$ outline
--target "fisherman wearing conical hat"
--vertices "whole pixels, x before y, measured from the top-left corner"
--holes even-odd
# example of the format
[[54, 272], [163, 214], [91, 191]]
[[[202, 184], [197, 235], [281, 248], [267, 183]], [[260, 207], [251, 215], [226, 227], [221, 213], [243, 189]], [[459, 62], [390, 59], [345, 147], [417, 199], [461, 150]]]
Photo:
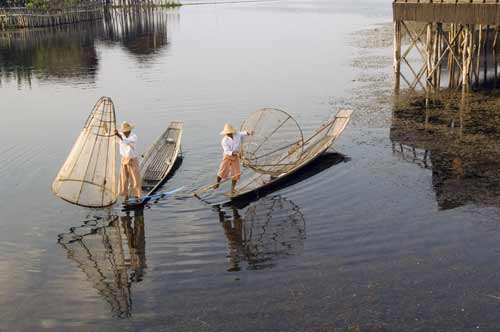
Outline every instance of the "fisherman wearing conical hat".
[[236, 184], [240, 177], [240, 149], [241, 139], [243, 136], [252, 135], [254, 132], [248, 131], [238, 132], [234, 127], [229, 124], [225, 124], [223, 131], [219, 134], [224, 135], [221, 142], [223, 150], [223, 157], [217, 175], [217, 182], [214, 186], [215, 190], [219, 187], [221, 180], [229, 177], [229, 174], [231, 174], [232, 183], [231, 188], [231, 193], [235, 193]]
[[120, 127], [120, 131], [114, 132], [119, 139], [119, 148], [121, 157], [119, 185], [119, 195], [124, 197], [124, 202], [128, 199], [129, 191], [129, 183], [130, 185], [132, 194], [136, 197], [142, 197], [138, 155], [136, 151], [137, 138], [136, 134], [132, 132], [133, 126], [127, 122], [123, 122]]

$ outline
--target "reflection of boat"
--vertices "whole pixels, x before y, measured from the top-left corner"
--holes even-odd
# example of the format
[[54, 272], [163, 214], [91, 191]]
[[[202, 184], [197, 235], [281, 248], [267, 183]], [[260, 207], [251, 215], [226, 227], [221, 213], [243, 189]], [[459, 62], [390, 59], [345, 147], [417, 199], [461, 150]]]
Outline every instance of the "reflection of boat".
[[[147, 198], [157, 191], [170, 175], [175, 166], [178, 159], [181, 148], [181, 144], [183, 124], [182, 122], [172, 122], [164, 133], [155, 141], [145, 154], [140, 166], [140, 170], [142, 182], [142, 189], [145, 193]], [[126, 204], [129, 206], [136, 206], [144, 205], [149, 199], [139, 199], [137, 203], [133, 202]]]
[[[442, 209], [451, 209], [471, 203], [496, 206], [500, 205], [500, 145], [498, 139], [500, 132], [497, 119], [499, 115], [488, 104], [488, 97], [479, 95], [477, 104], [471, 99], [465, 108], [453, 103], [460, 98], [451, 98], [435, 101], [431, 108], [422, 110], [423, 101], [418, 99], [394, 111], [390, 135], [395, 155], [405, 160], [416, 164], [432, 171], [432, 183], [438, 205]], [[445, 104], [451, 105], [446, 109]]]
[[[120, 217], [116, 216], [109, 216], [87, 220], [82, 226], [71, 228], [69, 233], [59, 234], [59, 242], [67, 251], [67, 257], [77, 263], [78, 267], [84, 272], [88, 280], [103, 298], [110, 304], [112, 313], [118, 317], [129, 317], [132, 312], [132, 302], [131, 287], [132, 283], [141, 281], [146, 267], [144, 221], [142, 211], [136, 211], [133, 218], [128, 214]], [[123, 238], [125, 238], [126, 247], [124, 243]]]
[[278, 196], [264, 199], [249, 205], [242, 218], [239, 210], [232, 206], [231, 212], [219, 208], [219, 218], [228, 242], [229, 252], [229, 266], [228, 271], [241, 271], [241, 262], [246, 260], [249, 269], [260, 269], [274, 266], [277, 259], [298, 254], [302, 251], [305, 237], [305, 220], [298, 206], [289, 200]]
[[[236, 188], [236, 193], [227, 193], [226, 195], [232, 199], [239, 199], [255, 192], [265, 190], [277, 183], [293, 175], [314, 161], [322, 154], [330, 148], [335, 141], [345, 129], [349, 121], [352, 111], [350, 110], [343, 110], [338, 112], [334, 118], [324, 124], [312, 135], [306, 140], [299, 142], [302, 150], [298, 155], [296, 160], [288, 161], [289, 166], [284, 168], [280, 168], [280, 174], [271, 174], [267, 172], [261, 172], [241, 181]], [[271, 161], [266, 161], [269, 165], [264, 165], [268, 170], [270, 164], [271, 165], [279, 165], [285, 157], [286, 158], [290, 156], [290, 149], [293, 149], [293, 154], [298, 150], [291, 145], [287, 145], [284, 158], [282, 152], [275, 150], [278, 159]], [[264, 145], [269, 138], [267, 137], [258, 146]], [[271, 135], [276, 132], [276, 129], [270, 129]], [[283, 122], [276, 127], [279, 128], [283, 126]], [[257, 156], [254, 160], [258, 160]], [[283, 150], [283, 147], [278, 148]]]

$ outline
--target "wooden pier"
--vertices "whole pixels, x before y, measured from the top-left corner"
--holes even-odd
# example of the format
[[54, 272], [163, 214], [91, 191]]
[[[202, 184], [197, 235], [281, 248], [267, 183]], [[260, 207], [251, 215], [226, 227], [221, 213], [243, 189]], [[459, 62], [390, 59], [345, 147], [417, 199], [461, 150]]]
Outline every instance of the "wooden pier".
[[17, 8], [0, 8], [0, 30], [24, 28], [29, 28], [55, 26], [80, 22], [98, 20], [103, 18], [103, 5], [97, 2], [96, 4], [81, 5], [68, 8], [48, 9], [37, 9], [21, 7]]
[[[422, 89], [427, 92], [438, 91], [442, 88], [461, 88], [466, 92], [471, 85], [498, 78], [497, 49], [500, 21], [500, 0], [393, 0], [395, 89], [399, 90], [403, 82], [411, 89]], [[416, 54], [422, 60], [416, 62], [410, 58]], [[402, 41], [405, 37], [408, 42], [403, 49]]]

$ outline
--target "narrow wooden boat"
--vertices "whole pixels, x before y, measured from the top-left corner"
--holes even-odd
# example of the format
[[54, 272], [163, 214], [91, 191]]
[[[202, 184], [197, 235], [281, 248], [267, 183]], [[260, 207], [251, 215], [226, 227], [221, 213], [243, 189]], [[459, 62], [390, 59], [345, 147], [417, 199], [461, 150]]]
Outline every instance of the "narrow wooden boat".
[[140, 166], [140, 172], [142, 183], [142, 190], [144, 194], [144, 198], [140, 199], [135, 202], [128, 202], [125, 206], [134, 207], [143, 205], [150, 200], [152, 195], [162, 186], [175, 166], [177, 160], [178, 160], [181, 149], [181, 142], [183, 127], [183, 122], [171, 122], [169, 126], [166, 130], [150, 147], [145, 154]]
[[[310, 137], [301, 143], [303, 150], [298, 160], [292, 164], [282, 173], [276, 176], [261, 173], [257, 173], [249, 178], [239, 182], [234, 193], [228, 192], [224, 194], [233, 201], [268, 188], [288, 178], [318, 158], [319, 156], [330, 148], [345, 129], [351, 117], [352, 110], [341, 110], [331, 119], [318, 128]], [[281, 160], [276, 160], [275, 163], [279, 164]]]

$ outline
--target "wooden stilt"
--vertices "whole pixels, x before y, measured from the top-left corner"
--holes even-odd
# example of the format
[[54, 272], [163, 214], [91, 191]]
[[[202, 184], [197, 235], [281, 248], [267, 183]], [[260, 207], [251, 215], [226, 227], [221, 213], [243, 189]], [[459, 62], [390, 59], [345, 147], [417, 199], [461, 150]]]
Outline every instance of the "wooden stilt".
[[425, 50], [426, 60], [426, 91], [430, 90], [432, 87], [432, 81], [431, 72], [433, 71], [432, 64], [432, 23], [428, 23], [426, 29], [427, 30], [426, 35], [426, 46]]
[[469, 33], [470, 29], [468, 24], [465, 27], [463, 39], [462, 50], [462, 65], [463, 63], [462, 72], [462, 91], [464, 92], [468, 89], [469, 85], [469, 72], [470, 66], [468, 65], [469, 63], [468, 53], [469, 49]]
[[435, 78], [435, 88], [437, 92], [439, 92], [441, 84], [441, 62], [437, 62], [440, 61], [442, 54], [442, 43], [441, 39], [442, 23], [437, 23], [436, 31], [435, 36], [436, 39], [435, 44], [435, 48], [436, 52], [435, 57], [435, 64], [438, 68], [436, 69]]
[[495, 86], [498, 79], [498, 69], [497, 52], [496, 48], [499, 31], [499, 27], [496, 27], [495, 30], [492, 47], [493, 56], [494, 66], [494, 72]]
[[399, 21], [394, 21], [393, 25], [394, 27], [394, 69], [395, 85], [394, 87], [395, 91], [399, 92], [400, 87], [401, 61], [401, 22]]
[[481, 57], [482, 43], [482, 26], [480, 23], [478, 33], [477, 53], [476, 65], [475, 76], [475, 84], [478, 85], [479, 83], [480, 62]]
[[488, 50], [489, 52], [488, 45], [489, 31], [490, 29], [488, 24], [485, 29], [485, 33], [483, 47], [483, 55], [484, 59], [482, 60], [484, 61], [483, 66], [484, 78], [484, 82], [487, 82], [487, 78], [488, 60]]
[[[454, 70], [455, 66], [455, 62], [453, 58], [456, 53], [454, 52], [449, 52], [448, 55], [448, 74], [449, 80], [448, 85], [449, 89], [454, 87], [454, 78], [455, 74]], [[448, 40], [452, 40], [455, 36], [455, 26], [454, 24], [450, 24], [450, 30], [448, 33]], [[453, 48], [455, 48], [455, 45], [452, 45]]]
[[469, 38], [468, 43], [467, 66], [469, 69], [467, 70], [468, 76], [468, 83], [467, 89], [470, 86], [472, 78], [470, 75], [470, 73], [472, 69], [472, 63], [474, 51], [474, 36], [475, 26], [470, 24], [469, 29]]

